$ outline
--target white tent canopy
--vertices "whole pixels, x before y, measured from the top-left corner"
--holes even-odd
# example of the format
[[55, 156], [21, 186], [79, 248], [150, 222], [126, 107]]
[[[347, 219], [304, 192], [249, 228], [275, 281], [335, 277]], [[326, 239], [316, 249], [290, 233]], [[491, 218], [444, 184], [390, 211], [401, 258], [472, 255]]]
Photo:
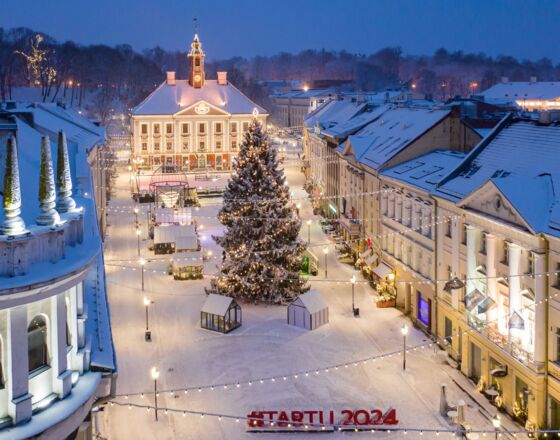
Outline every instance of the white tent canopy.
[[287, 314], [287, 320], [288, 324], [293, 325], [310, 330], [316, 329], [316, 328], [329, 322], [329, 313], [328, 306], [318, 291], [310, 291], [301, 295], [289, 304]]
[[163, 223], [174, 224], [190, 224], [192, 221], [192, 215], [191, 208], [186, 207], [184, 208], [175, 209], [171, 208], [156, 208], [155, 213], [155, 221], [158, 225]]
[[373, 269], [373, 273], [374, 273], [381, 279], [385, 279], [391, 272], [392, 274], [392, 268], [383, 262], [381, 262], [378, 266]]
[[178, 225], [158, 226], [154, 227], [154, 244], [171, 243], [176, 243], [178, 238], [188, 236], [192, 236], [196, 237], [195, 225]]
[[220, 316], [224, 316], [228, 310], [233, 300], [233, 298], [221, 295], [213, 294], [209, 294], [207, 299], [202, 308], [201, 311], [206, 313]]

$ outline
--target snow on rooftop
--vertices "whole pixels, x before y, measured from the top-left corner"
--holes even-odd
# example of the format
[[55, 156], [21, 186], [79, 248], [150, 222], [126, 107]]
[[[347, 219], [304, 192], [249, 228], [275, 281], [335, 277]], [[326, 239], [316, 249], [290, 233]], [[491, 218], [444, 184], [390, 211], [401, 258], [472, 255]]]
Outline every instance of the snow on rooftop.
[[390, 168], [380, 173], [383, 176], [429, 191], [433, 190], [439, 182], [458, 166], [465, 157], [465, 153], [447, 150], [436, 150]]
[[555, 100], [560, 98], [560, 82], [507, 82], [496, 84], [478, 95], [483, 97], [486, 102], [513, 102], [519, 100]]
[[300, 300], [308, 311], [312, 314], [325, 309], [329, 307], [319, 292], [315, 290], [312, 290], [300, 295], [295, 301]]
[[389, 109], [391, 108], [391, 104], [384, 104], [370, 111], [368, 110], [362, 112], [323, 131], [326, 134], [333, 137], [341, 139], [349, 135], [354, 133], [381, 116]]
[[233, 300], [233, 298], [221, 295], [213, 294], [209, 294], [208, 297], [201, 310], [203, 312], [220, 316], [224, 316]]
[[170, 115], [175, 114], [190, 107], [199, 102], [203, 101], [215, 107], [220, 110], [230, 114], [245, 114], [250, 115], [256, 107], [260, 114], [267, 114], [266, 110], [255, 103], [230, 83], [221, 86], [216, 80], [206, 80], [203, 87], [199, 88], [195, 88], [190, 85], [187, 80], [177, 80], [175, 85], [169, 85], [165, 81], [158, 87], [141, 103], [131, 111], [131, 115]]
[[328, 128], [346, 121], [356, 115], [366, 107], [366, 103], [358, 103], [347, 100], [330, 100], [320, 106], [313, 112], [306, 116], [305, 125], [309, 127], [316, 125], [317, 123], [323, 128]]
[[182, 237], [186, 237], [191, 236], [196, 237], [195, 225], [191, 224], [189, 225], [177, 225], [155, 226], [154, 229], [154, 244], [165, 243], [176, 243], [178, 239]]
[[[349, 137], [347, 142], [358, 162], [375, 169], [379, 168], [424, 133], [436, 125], [450, 114], [449, 110], [403, 107], [389, 109], [380, 117], [355, 134]], [[343, 153], [346, 148], [341, 145], [337, 150]]]

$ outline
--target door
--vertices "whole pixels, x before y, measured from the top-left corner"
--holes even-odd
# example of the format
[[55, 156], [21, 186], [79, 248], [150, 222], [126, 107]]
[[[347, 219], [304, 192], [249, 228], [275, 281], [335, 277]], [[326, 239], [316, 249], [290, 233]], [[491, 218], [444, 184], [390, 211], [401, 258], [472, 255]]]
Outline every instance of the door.
[[477, 384], [481, 376], [481, 349], [473, 343], [471, 341], [470, 348], [470, 376]]

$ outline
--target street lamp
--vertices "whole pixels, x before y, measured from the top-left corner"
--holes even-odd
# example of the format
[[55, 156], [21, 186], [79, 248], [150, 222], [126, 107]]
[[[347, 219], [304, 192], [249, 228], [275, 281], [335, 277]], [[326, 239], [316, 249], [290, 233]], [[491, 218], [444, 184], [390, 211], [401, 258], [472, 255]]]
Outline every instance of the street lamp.
[[145, 341], [147, 342], [151, 342], [151, 331], [149, 331], [149, 320], [148, 313], [149, 305], [154, 303], [146, 297], [144, 297], [143, 301], [145, 308], [146, 327], [145, 334]]
[[310, 245], [310, 234], [311, 222], [312, 224], [311, 220], [307, 220], [308, 232], [308, 245]]
[[496, 415], [492, 418], [492, 422], [495, 432], [495, 439], [498, 439], [498, 433], [500, 429], [501, 425], [501, 421], [498, 415]]
[[408, 333], [408, 328], [407, 324], [403, 324], [402, 329], [401, 327], [401, 332], [403, 336], [403, 371], [407, 370], [406, 369], [406, 337]]
[[140, 229], [137, 228], [136, 230], [137, 240], [137, 246], [138, 256], [140, 256], [140, 237], [141, 233]]
[[142, 258], [140, 258], [139, 262], [141, 266], [141, 283], [142, 291], [144, 291], [144, 267], [146, 263], [146, 260]]
[[354, 317], [359, 316], [359, 309], [356, 309], [355, 306], [355, 287], [356, 279], [355, 275], [353, 275], [350, 281], [351, 281], [352, 293], [352, 309]]
[[136, 226], [138, 229], [138, 215], [139, 211], [138, 207], [135, 207], [134, 209], [135, 219]]
[[324, 254], [325, 268], [325, 278], [327, 278], [327, 263], [328, 247], [325, 247], [323, 250]]
[[158, 413], [157, 394], [158, 396], [157, 387], [157, 381], [159, 377], [160, 373], [158, 368], [156, 367], [152, 367], [151, 370], [151, 376], [154, 381], [154, 393], [155, 413], [155, 418], [157, 422], [158, 420]]

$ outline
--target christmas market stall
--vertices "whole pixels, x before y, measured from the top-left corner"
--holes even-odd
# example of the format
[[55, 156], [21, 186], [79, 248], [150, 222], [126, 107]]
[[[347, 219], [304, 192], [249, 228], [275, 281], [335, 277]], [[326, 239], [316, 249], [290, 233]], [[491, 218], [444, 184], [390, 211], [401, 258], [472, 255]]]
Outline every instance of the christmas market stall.
[[329, 311], [328, 306], [318, 291], [310, 291], [300, 295], [289, 304], [287, 311], [287, 324], [299, 327], [309, 330], [313, 330], [329, 322]]
[[202, 251], [180, 251], [173, 254], [169, 272], [175, 280], [182, 280], [199, 279], [203, 278], [203, 260]]
[[377, 303], [377, 307], [381, 308], [388, 307], [394, 307], [396, 303], [396, 297], [395, 274], [392, 268], [384, 262], [379, 262], [381, 263], [372, 270], [372, 275], [376, 281], [376, 289], [378, 296]]
[[170, 225], [168, 226], [158, 226], [154, 227], [154, 234], [153, 247], [155, 254], [170, 254], [175, 252], [177, 241], [182, 237], [189, 237], [196, 236], [195, 225]]
[[242, 322], [242, 313], [241, 308], [233, 298], [216, 294], [209, 294], [207, 299], [201, 310], [201, 326], [202, 328], [223, 333], [227, 333], [241, 326]]

